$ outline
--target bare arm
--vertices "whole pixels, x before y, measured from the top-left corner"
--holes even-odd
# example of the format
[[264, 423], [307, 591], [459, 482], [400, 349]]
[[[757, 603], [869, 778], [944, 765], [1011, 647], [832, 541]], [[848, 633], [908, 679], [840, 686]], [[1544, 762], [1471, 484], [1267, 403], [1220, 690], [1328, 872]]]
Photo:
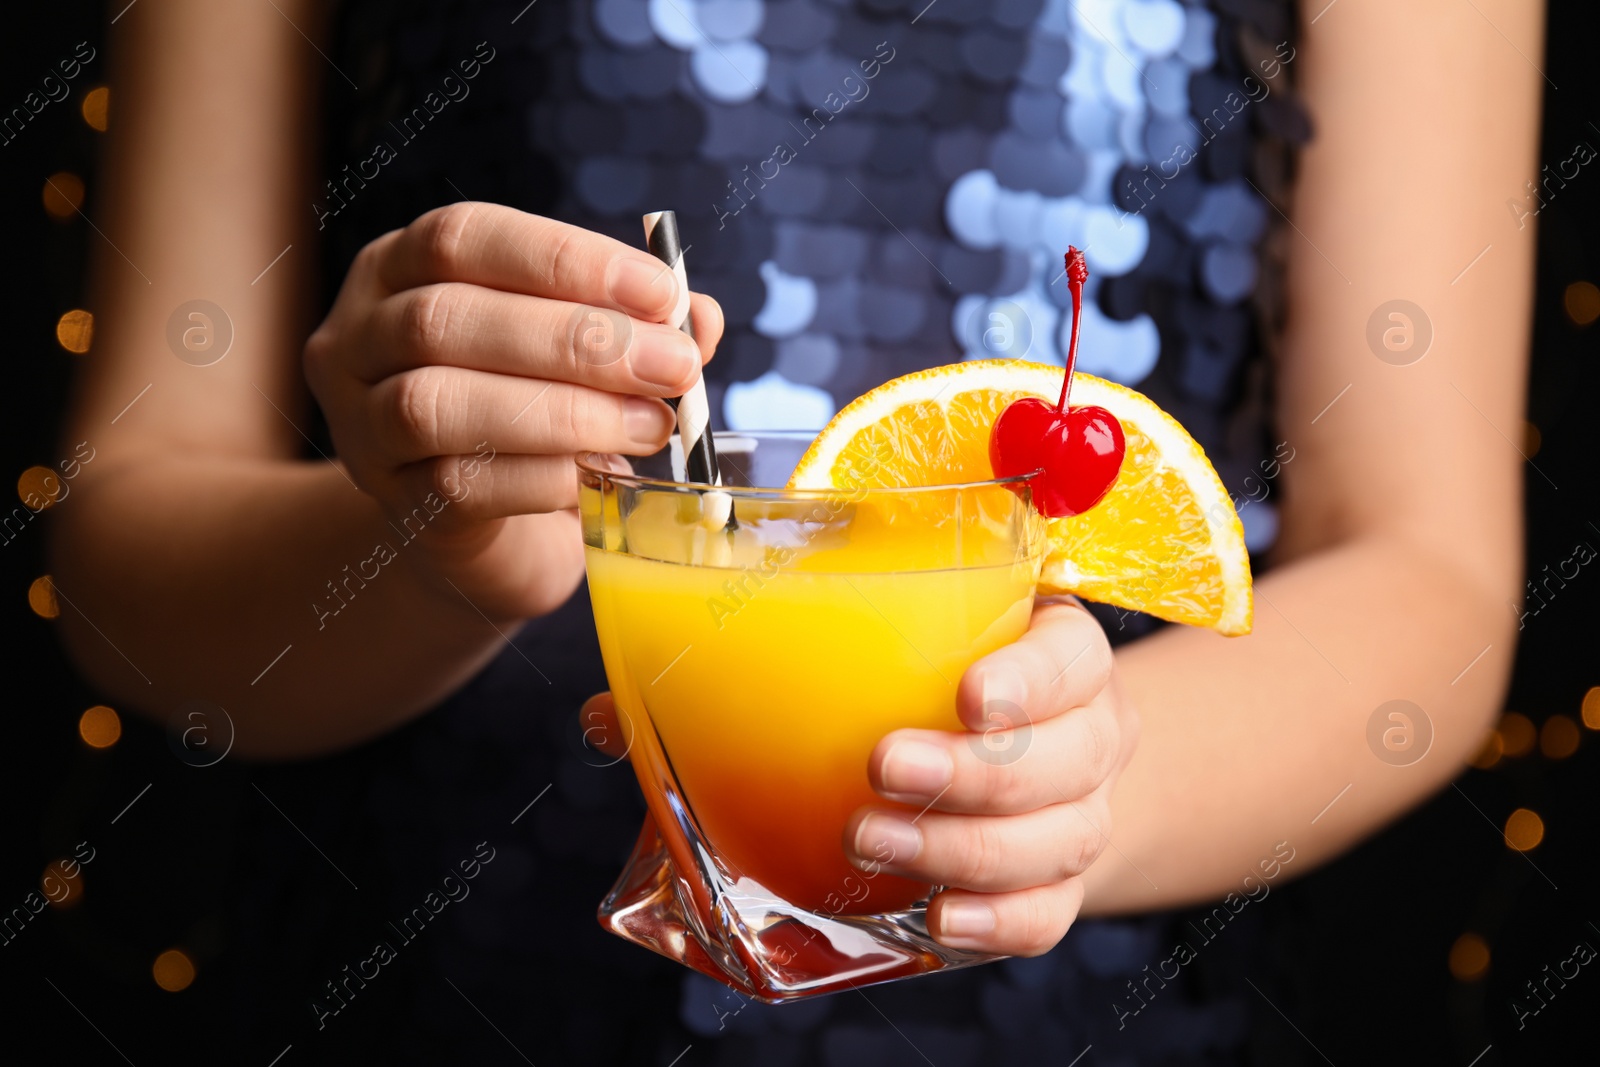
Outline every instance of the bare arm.
[[[117, 108], [98, 224], [108, 237], [95, 262], [98, 337], [68, 420], [68, 440], [97, 448], [52, 533], [53, 565], [68, 648], [94, 683], [125, 705], [163, 720], [188, 698], [220, 702], [237, 723], [237, 754], [280, 758], [325, 752], [375, 736], [438, 703], [498, 652], [518, 620], [558, 607], [583, 576], [571, 453], [622, 450], [624, 423], [659, 446], [672, 422], [665, 405], [618, 394], [677, 395], [698, 371], [700, 353], [659, 318], [632, 323], [632, 346], [596, 367], [561, 327], [581, 305], [617, 305], [619, 261], [633, 259], [636, 279], [662, 273], [645, 253], [570, 227], [488, 205], [457, 205], [376, 240], [356, 259], [335, 309], [307, 346], [306, 361], [340, 450], [339, 463], [301, 461], [306, 406], [300, 352], [311, 325], [305, 293], [315, 250], [311, 203], [316, 90], [326, 63], [310, 43], [321, 21], [312, 1], [237, 5], [175, 0], [129, 10], [114, 42]], [[220, 305], [233, 325], [232, 350], [210, 367], [177, 359], [166, 341], [169, 314], [195, 297]], [[650, 384], [633, 374], [648, 339], [677, 371]], [[713, 304], [696, 297], [696, 321], [708, 352], [721, 330]], [[466, 467], [482, 439], [496, 456], [478, 469]], [[645, 300], [669, 308], [676, 287]]]
[[[283, 703], [321, 677], [339, 689], [375, 683], [371, 713], [392, 720], [442, 688], [406, 666], [407, 653], [426, 643], [463, 678], [499, 641], [479, 619], [477, 633], [455, 618], [407, 620], [396, 609], [418, 592], [406, 570], [371, 585], [338, 623], [319, 632], [310, 605], [343, 568], [368, 557], [386, 522], [378, 508], [331, 465], [296, 463], [306, 413], [297, 352], [309, 327], [306, 291], [312, 252], [311, 212], [299, 193], [311, 187], [308, 126], [322, 62], [288, 20], [315, 34], [317, 15], [310, 2], [279, 5], [177, 3], [137, 7], [121, 20], [114, 45], [117, 113], [102, 178], [108, 194], [98, 223], [115, 246], [98, 249], [94, 282], [100, 333], [70, 416], [68, 439], [90, 441], [99, 451], [73, 508], [61, 507], [53, 535], [54, 575], [64, 600], [61, 624], [75, 658], [103, 689], [156, 716], [165, 715], [187, 698], [216, 699], [241, 723], [239, 751], [257, 749]], [[223, 308], [233, 325], [233, 347], [219, 363], [200, 368], [178, 360], [165, 344], [166, 319], [177, 306], [199, 296]], [[328, 744], [377, 725], [354, 723], [323, 735]], [[250, 681], [289, 645], [295, 646], [254, 687]], [[293, 248], [257, 281], [257, 275], [289, 244]]]
[[[1539, 74], [1525, 58], [1542, 55], [1542, 4], [1501, 3], [1339, 4], [1308, 28], [1295, 68], [1316, 124], [1292, 210], [1289, 325], [1280, 375], [1279, 434], [1296, 452], [1283, 474], [1283, 529], [1273, 570], [1258, 584], [1255, 633], [1240, 640], [1175, 627], [1118, 652], [1119, 670], [1145, 721], [1141, 745], [1117, 784], [1112, 805], [1115, 844], [1087, 874], [1086, 910], [1105, 913], [1190, 902], [1238, 890], [1280, 841], [1295, 849], [1288, 873], [1304, 874], [1442, 786], [1461, 770], [1499, 708], [1512, 660], [1520, 586], [1522, 458], [1507, 439], [1518, 440], [1523, 410], [1534, 249], [1531, 229], [1519, 232], [1504, 203], [1537, 173]], [[1432, 321], [1433, 347], [1420, 362], [1399, 367], [1376, 359], [1365, 341], [1368, 316], [1397, 297], [1417, 303]], [[1367, 745], [1368, 719], [1381, 704], [1400, 698], [1423, 708], [1434, 732], [1431, 751], [1409, 767], [1382, 762]]]

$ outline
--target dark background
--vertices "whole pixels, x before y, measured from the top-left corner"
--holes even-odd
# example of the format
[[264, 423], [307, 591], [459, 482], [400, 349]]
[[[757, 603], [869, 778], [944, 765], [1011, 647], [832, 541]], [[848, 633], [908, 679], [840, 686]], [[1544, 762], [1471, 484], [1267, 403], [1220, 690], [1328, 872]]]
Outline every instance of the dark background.
[[[1583, 942], [1600, 949], [1600, 925], [1590, 853], [1600, 839], [1600, 736], [1580, 724], [1584, 693], [1600, 682], [1600, 581], [1586, 568], [1527, 622], [1506, 707], [1541, 727], [1557, 716], [1580, 723], [1578, 751], [1561, 757], [1532, 744], [1467, 774], [1431, 802], [1333, 865], [1271, 896], [1263, 905], [1278, 966], [1290, 976], [1260, 1013], [1260, 1041], [1275, 1062], [1527, 1064], [1594, 1061], [1590, 1017], [1600, 985], [1600, 963], [1589, 965], [1519, 1026], [1512, 999], [1537, 1007], [1523, 983], [1542, 980]], [[27, 588], [46, 571], [43, 516], [0, 538], [0, 633], [4, 633], [6, 722], [0, 752], [0, 916], [19, 906], [49, 865], [87, 838], [98, 851], [70, 908], [48, 908], [0, 949], [0, 983], [9, 1019], [0, 1047], [49, 1047], [52, 1063], [234, 1061], [207, 986], [206, 970], [226, 949], [216, 890], [228, 854], [226, 790], [174, 758], [158, 731], [125, 718], [122, 741], [101, 752], [79, 738], [78, 717], [99, 698], [67, 667], [49, 623], [29, 609]], [[99, 138], [79, 110], [86, 92], [105, 82], [104, 28], [125, 1], [53, 5], [9, 22], [0, 43], [0, 108], [14, 106], [84, 39], [100, 53], [72, 83], [68, 99], [47, 106], [0, 154], [0, 231], [5, 234], [6, 272], [0, 299], [7, 335], [2, 441], [5, 509], [14, 506], [11, 481], [32, 465], [54, 466], [71, 454], [54, 437], [75, 360], [54, 337], [59, 316], [86, 303], [84, 262], [100, 238], [80, 215], [54, 219], [43, 208], [47, 176], [70, 171], [89, 189], [83, 210], [93, 218]], [[1593, 398], [1600, 394], [1600, 325], [1579, 324], [1567, 305], [1570, 285], [1600, 281], [1600, 176], [1587, 167], [1540, 214], [1536, 318], [1527, 451], [1553, 484], [1527, 469], [1529, 574], [1567, 560], [1580, 540], [1600, 549]], [[1541, 162], [1565, 160], [1579, 140], [1600, 148], [1600, 98], [1585, 2], [1552, 3], [1544, 71], [1548, 76]], [[198, 978], [183, 992], [165, 992], [152, 981], [152, 960], [174, 946], [196, 961]], [[1527, 855], [1507, 849], [1501, 828], [1518, 807], [1536, 811], [1544, 823], [1544, 842]], [[1481, 937], [1490, 954], [1486, 970], [1472, 966], [1462, 935]], [[111, 832], [109, 823], [152, 782], [154, 786]], [[1516, 748], [1520, 732], [1508, 724], [1502, 736]], [[1450, 179], [1450, 160], [1440, 160], [1439, 181]]]

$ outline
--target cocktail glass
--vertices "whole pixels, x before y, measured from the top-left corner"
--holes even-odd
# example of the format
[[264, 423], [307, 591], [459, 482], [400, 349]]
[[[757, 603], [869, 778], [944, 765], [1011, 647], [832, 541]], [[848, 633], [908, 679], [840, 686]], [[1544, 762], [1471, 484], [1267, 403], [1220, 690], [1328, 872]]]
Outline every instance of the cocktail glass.
[[[1044, 539], [1023, 478], [916, 488], [780, 489], [786, 483], [811, 433], [720, 434], [715, 441], [726, 484], [719, 488], [672, 479], [669, 453], [627, 461], [579, 458], [580, 502], [590, 591], [605, 667], [648, 814], [634, 851], [598, 914], [604, 928], [766, 1001], [780, 1001], [992, 960], [993, 956], [942, 946], [928, 934], [924, 908], [935, 887], [887, 873], [888, 853], [859, 868], [846, 860], [842, 838], [847, 815], [864, 803], [895, 807], [873, 793], [867, 778], [868, 756], [882, 736], [900, 727], [964, 730], [955, 713], [956, 685], [971, 662], [1021, 636], [1028, 624]], [[873, 455], [842, 457], [835, 484], [870, 485]]]

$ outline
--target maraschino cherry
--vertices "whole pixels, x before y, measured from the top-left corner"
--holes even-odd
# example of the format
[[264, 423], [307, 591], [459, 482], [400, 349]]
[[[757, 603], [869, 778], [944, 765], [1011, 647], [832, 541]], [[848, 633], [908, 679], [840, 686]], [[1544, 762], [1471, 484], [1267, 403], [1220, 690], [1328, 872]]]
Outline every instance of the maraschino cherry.
[[1119, 473], [1125, 450], [1125, 437], [1118, 418], [1100, 406], [1067, 407], [1079, 341], [1083, 287], [1088, 275], [1083, 253], [1070, 245], [1064, 261], [1074, 311], [1062, 393], [1055, 407], [1035, 397], [1022, 398], [1009, 405], [996, 421], [990, 436], [990, 463], [997, 478], [1040, 472], [1029, 481], [1035, 507], [1047, 517], [1075, 516], [1093, 507], [1106, 495]]

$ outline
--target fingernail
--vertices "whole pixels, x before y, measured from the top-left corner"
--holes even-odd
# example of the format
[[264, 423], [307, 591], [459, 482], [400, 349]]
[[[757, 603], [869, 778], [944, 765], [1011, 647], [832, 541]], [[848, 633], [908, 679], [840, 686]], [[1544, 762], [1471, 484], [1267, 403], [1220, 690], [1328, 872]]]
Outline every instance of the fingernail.
[[673, 412], [660, 401], [631, 396], [624, 401], [624, 430], [631, 441], [642, 446], [657, 447], [670, 434], [673, 423]]
[[691, 374], [693, 368], [699, 365], [698, 352], [692, 340], [680, 330], [664, 327], [639, 329], [636, 333], [634, 349], [630, 357], [631, 366], [637, 378], [654, 385], [664, 387], [681, 385]]
[[951, 937], [974, 937], [992, 933], [996, 925], [996, 915], [992, 908], [985, 904], [973, 901], [946, 903], [940, 910], [940, 934]]
[[1026, 704], [1026, 688], [1020, 679], [1008, 671], [986, 670], [982, 677], [980, 687], [981, 702], [984, 709], [993, 709], [997, 707], [1009, 706], [1020, 709]]
[[915, 859], [920, 852], [922, 844], [921, 832], [909, 821], [884, 813], [874, 813], [866, 817], [858, 828], [854, 843], [856, 852], [862, 859], [890, 866], [901, 866]]
[[626, 256], [614, 259], [608, 269], [607, 290], [613, 302], [647, 316], [659, 315], [669, 309], [677, 300], [677, 282], [671, 270], [666, 265]]
[[953, 776], [953, 761], [944, 749], [924, 742], [904, 740], [894, 743], [884, 757], [882, 768], [883, 790], [902, 796], [932, 798], [949, 786]]

